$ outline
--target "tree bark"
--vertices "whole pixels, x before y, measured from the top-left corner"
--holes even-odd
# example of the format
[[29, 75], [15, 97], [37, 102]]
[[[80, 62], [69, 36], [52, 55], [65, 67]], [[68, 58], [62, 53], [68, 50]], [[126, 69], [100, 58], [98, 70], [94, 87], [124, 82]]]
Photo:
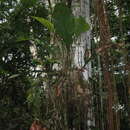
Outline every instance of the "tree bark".
[[[111, 61], [109, 53], [109, 51], [110, 50], [106, 49], [101, 53], [101, 59], [103, 71], [104, 83], [105, 86], [108, 92], [107, 98], [106, 102], [107, 100], [106, 106], [107, 104], [106, 109], [107, 113], [106, 117], [107, 116], [106, 128], [104, 129], [111, 130], [119, 130], [119, 128], [118, 128], [116, 123], [117, 119], [116, 121], [117, 118], [115, 117], [116, 115], [112, 109], [115, 102], [114, 103], [115, 98], [114, 93], [114, 86], [112, 76], [111, 70], [110, 69]], [[111, 43], [111, 37], [109, 25], [106, 13], [104, 2], [103, 0], [97, 0], [93, 1], [95, 2], [96, 11], [98, 19], [99, 24], [100, 38], [100, 43], [101, 47], [108, 45], [112, 44]]]
[[[89, 78], [91, 77], [92, 71], [91, 65], [91, 61], [87, 63], [85, 63], [85, 58], [87, 58], [88, 59], [91, 54], [91, 30], [90, 30], [86, 32], [81, 34], [81, 36], [74, 44], [75, 51], [74, 54], [74, 62], [75, 66], [79, 69], [83, 69], [83, 72], [81, 72], [83, 76], [82, 78], [86, 81], [89, 82]], [[74, 0], [72, 4], [74, 8], [73, 7], [73, 12], [75, 16], [81, 16], [85, 18], [86, 22], [88, 22], [90, 25], [90, 0], [82, 0], [78, 1]], [[93, 111], [93, 99], [92, 92], [91, 90], [87, 88], [89, 86], [85, 85], [86, 89], [88, 89], [89, 93], [90, 94], [86, 95], [86, 99], [84, 99], [85, 101], [89, 97], [88, 107], [86, 108], [88, 112], [86, 121], [87, 127], [88, 130], [91, 130], [91, 127], [95, 127], [95, 119]], [[85, 130], [87, 129], [82, 129]]]

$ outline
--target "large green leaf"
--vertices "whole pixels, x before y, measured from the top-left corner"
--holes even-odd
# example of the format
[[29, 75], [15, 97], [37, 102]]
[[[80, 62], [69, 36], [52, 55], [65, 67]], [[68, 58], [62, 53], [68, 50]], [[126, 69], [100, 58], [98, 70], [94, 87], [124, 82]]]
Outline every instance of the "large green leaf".
[[86, 23], [85, 18], [84, 18], [80, 16], [79, 18], [75, 18], [75, 35], [78, 36], [82, 33], [87, 31], [91, 28], [90, 27], [88, 23]]
[[84, 18], [80, 16], [79, 18], [75, 18], [75, 17], [72, 13], [71, 9], [67, 7], [64, 3], [59, 3], [55, 6], [53, 14], [54, 24], [55, 29], [59, 36], [63, 39], [64, 43], [69, 46], [69, 45], [73, 43], [73, 39], [75, 35], [76, 37], [80, 35], [81, 33], [85, 32], [90, 29], [88, 22], [87, 24]]
[[54, 22], [54, 26], [56, 31], [66, 44], [72, 44], [73, 40], [72, 37], [74, 33], [74, 16], [72, 14], [71, 8], [70, 10], [64, 3], [60, 3], [56, 5], [54, 9], [53, 16]]
[[35, 19], [47, 28], [50, 30], [48, 31], [54, 31], [54, 26], [50, 21], [45, 19], [41, 17], [37, 17], [33, 16], [31, 17]]

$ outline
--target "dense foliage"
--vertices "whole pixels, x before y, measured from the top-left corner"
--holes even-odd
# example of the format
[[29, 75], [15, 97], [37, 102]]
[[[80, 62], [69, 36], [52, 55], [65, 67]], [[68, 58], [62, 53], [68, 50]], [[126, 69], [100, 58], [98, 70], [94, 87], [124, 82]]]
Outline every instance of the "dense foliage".
[[108, 18], [111, 36], [111, 45], [103, 45], [99, 42], [102, 40], [100, 22], [96, 8], [99, 8], [95, 4], [94, 0], [91, 3], [91, 27], [92, 31], [91, 56], [88, 58], [86, 53], [86, 64], [91, 61], [92, 65], [92, 77], [87, 81], [84, 80], [82, 74], [85, 68], [78, 69], [73, 64], [73, 45], [83, 32], [89, 31], [90, 26], [82, 16], [76, 17], [72, 12], [70, 1], [63, 0], [63, 2], [59, 3], [55, 2], [55, 7], [49, 0], [45, 2], [41, 0], [0, 0], [0, 130], [28, 130], [33, 122], [34, 121], [40, 121], [42, 125], [50, 130], [66, 130], [75, 128], [77, 130], [87, 130], [88, 126], [87, 122], [88, 118], [89, 108], [91, 108], [92, 113], [90, 118], [95, 119], [95, 125], [90, 126], [92, 130], [105, 130], [107, 122], [107, 118], [109, 114], [107, 110], [107, 102], [110, 94], [105, 81], [108, 80], [104, 74], [104, 66], [107, 66], [103, 61], [104, 55], [108, 52], [106, 59], [110, 61], [108, 64], [108, 68], [111, 73], [111, 77], [113, 84], [113, 93], [114, 104], [112, 108], [111, 108], [116, 114], [115, 124], [120, 128], [117, 130], [128, 130], [130, 127], [130, 87], [129, 89], [130, 75], [130, 29], [129, 25], [130, 19], [130, 4], [129, 0], [117, 0], [113, 1], [109, 0], [104, 1]]

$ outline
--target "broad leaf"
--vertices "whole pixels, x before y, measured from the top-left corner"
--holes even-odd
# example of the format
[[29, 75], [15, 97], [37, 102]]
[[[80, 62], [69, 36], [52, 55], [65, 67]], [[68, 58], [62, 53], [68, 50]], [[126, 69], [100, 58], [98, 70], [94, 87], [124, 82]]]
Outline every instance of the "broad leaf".
[[75, 18], [75, 35], [78, 36], [82, 33], [88, 31], [90, 27], [88, 23], [87, 24], [84, 18], [80, 16], [79, 18]]
[[88, 22], [87, 24], [84, 18], [80, 16], [79, 18], [75, 18], [73, 14], [72, 13], [71, 9], [67, 7], [64, 3], [60, 3], [56, 5], [54, 9], [53, 16], [54, 22], [54, 26], [57, 34], [62, 38], [64, 43], [68, 46], [73, 43], [73, 39], [75, 35], [76, 37], [80, 35], [81, 33], [85, 32], [90, 29]]
[[70, 10], [65, 4], [61, 3], [60, 3], [55, 6], [53, 14], [54, 24], [56, 31], [61, 38], [62, 38], [65, 43], [69, 45], [70, 44], [72, 44], [73, 40], [72, 35], [73, 37], [74, 31], [74, 16], [72, 14], [71, 8]]
[[50, 30], [48, 31], [54, 31], [54, 26], [50, 21], [45, 19], [41, 17], [37, 17], [33, 16], [31, 17], [35, 19], [47, 28]]

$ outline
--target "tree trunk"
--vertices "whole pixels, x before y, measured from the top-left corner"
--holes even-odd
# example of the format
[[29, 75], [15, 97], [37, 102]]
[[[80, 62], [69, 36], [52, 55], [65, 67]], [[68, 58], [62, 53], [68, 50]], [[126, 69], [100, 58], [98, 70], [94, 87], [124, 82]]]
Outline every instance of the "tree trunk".
[[[91, 30], [90, 30], [86, 32], [81, 35], [81, 36], [76, 42], [74, 46], [75, 50], [74, 57], [74, 63], [76, 67], [80, 70], [80, 69], [84, 71], [81, 71], [81, 72], [83, 76], [82, 79], [88, 82], [89, 82], [89, 78], [91, 77], [91, 62], [86, 63], [85, 59], [91, 58], [90, 57], [91, 53], [90, 48], [91, 50], [91, 35], [90, 37]], [[74, 6], [73, 11], [75, 16], [81, 16], [85, 18], [86, 22], [88, 22], [90, 25], [90, 1], [88, 0], [82, 0], [78, 1], [74, 0], [72, 4]], [[89, 99], [88, 106], [90, 106], [86, 108], [88, 112], [87, 113], [87, 128], [82, 130], [90, 130], [92, 129], [90, 128], [95, 126], [95, 120], [93, 110], [92, 104], [93, 102], [92, 98], [92, 93], [90, 89], [88, 88], [87, 84], [85, 85], [86, 89], [88, 89], [88, 95], [86, 95], [86, 99], [83, 100], [87, 100], [88, 97]]]
[[[110, 58], [109, 51], [108, 49], [104, 49], [102, 53], [101, 54], [102, 66], [103, 70], [104, 84], [108, 92], [107, 99], [107, 103], [105, 103], [106, 105], [107, 117], [106, 121], [107, 119], [106, 128], [104, 129], [111, 130], [119, 130], [119, 127], [117, 127], [118, 123], [117, 122], [118, 119], [117, 118], [116, 119], [117, 115], [112, 109], [114, 105], [116, 97], [115, 97], [114, 93], [116, 93], [116, 90], [114, 90], [114, 82], [112, 77], [112, 73], [110, 69], [111, 60]], [[96, 11], [99, 23], [100, 38], [101, 48], [105, 48], [105, 46], [107, 46], [111, 44], [111, 37], [110, 30], [106, 13], [104, 2], [103, 0], [95, 0], [95, 3]]]

